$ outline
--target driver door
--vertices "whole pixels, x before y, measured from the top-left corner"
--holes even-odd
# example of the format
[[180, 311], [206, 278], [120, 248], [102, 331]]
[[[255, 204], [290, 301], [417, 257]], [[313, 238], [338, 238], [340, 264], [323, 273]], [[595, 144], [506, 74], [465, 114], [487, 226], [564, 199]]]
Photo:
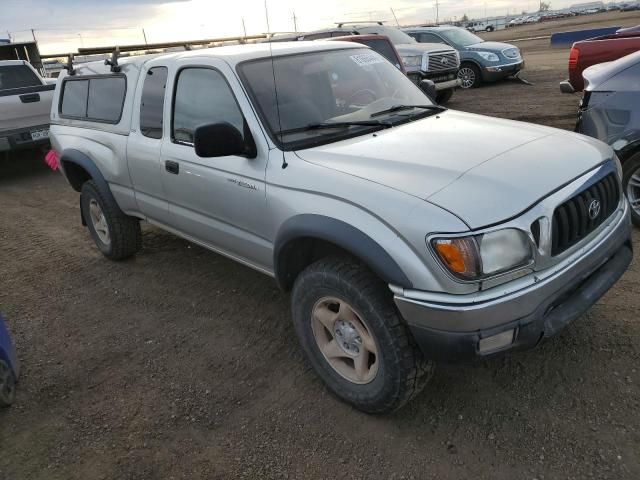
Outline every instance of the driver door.
[[[266, 203], [265, 180], [268, 150], [265, 137], [234, 74], [225, 62], [216, 58], [198, 58], [197, 66], [191, 58], [180, 59], [175, 68], [171, 88], [173, 98], [171, 104], [170, 132], [162, 147], [162, 180], [169, 206], [170, 226], [188, 238], [259, 269], [268, 270], [272, 262], [272, 243], [262, 236], [268, 223]], [[195, 154], [192, 134], [199, 125], [228, 122], [242, 132], [246, 141], [251, 136], [257, 147], [256, 159], [237, 156], [202, 158]]]

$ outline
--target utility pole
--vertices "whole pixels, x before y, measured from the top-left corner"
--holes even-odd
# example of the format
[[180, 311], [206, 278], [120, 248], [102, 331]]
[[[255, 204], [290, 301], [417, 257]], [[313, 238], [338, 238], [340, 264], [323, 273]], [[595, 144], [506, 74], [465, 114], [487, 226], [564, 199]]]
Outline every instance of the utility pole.
[[77, 34], [80, 40], [81, 46], [83, 49], [84, 47], [84, 43], [83, 38], [81, 33], [79, 33]]
[[295, 11], [293, 11], [293, 17], [294, 28], [294, 32], [298, 33], [297, 22], [297, 18], [295, 14]]
[[244, 33], [244, 39], [246, 43], [246, 41], [247, 34], [246, 27], [244, 17], [242, 17], [241, 20], [242, 20], [242, 24]]
[[440, 1], [436, 0], [435, 4], [436, 12], [436, 25], [440, 24], [439, 23], [439, 2]]
[[36, 35], [35, 34], [35, 30], [33, 29], [31, 29], [32, 36], [35, 43], [37, 43]]
[[7, 37], [9, 41], [9, 43], [12, 43], [12, 38], [10, 33], [7, 29]]
[[144, 28], [142, 28], [142, 32], [145, 43], [145, 45], [149, 45], [148, 44], [146, 33]]
[[392, 7], [390, 7], [392, 13], [396, 23], [399, 28], [400, 26], [400, 25], [394, 11]]

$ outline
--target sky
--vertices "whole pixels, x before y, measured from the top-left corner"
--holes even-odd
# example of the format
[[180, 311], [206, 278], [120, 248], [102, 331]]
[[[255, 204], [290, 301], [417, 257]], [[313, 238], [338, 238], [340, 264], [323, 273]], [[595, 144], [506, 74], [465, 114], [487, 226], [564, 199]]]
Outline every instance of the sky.
[[[42, 53], [60, 53], [75, 51], [78, 47], [105, 46], [144, 43], [143, 28], [149, 43], [243, 35], [243, 20], [248, 34], [270, 32], [289, 32], [294, 30], [294, 11], [299, 32], [327, 27], [338, 21], [372, 20], [386, 20], [391, 24], [395, 23], [391, 7], [401, 25], [435, 21], [435, 1], [401, 0], [323, 0], [319, 2], [304, 0], [267, 0], [270, 28], [266, 29], [265, 0], [0, 0], [0, 39], [10, 35], [15, 42], [31, 40], [33, 28]], [[441, 20], [459, 18], [466, 13], [470, 17], [479, 17], [520, 13], [524, 11], [538, 11], [538, 0], [469, 0], [465, 1], [439, 0], [439, 15]], [[551, 0], [552, 8], [563, 8], [582, 0]]]

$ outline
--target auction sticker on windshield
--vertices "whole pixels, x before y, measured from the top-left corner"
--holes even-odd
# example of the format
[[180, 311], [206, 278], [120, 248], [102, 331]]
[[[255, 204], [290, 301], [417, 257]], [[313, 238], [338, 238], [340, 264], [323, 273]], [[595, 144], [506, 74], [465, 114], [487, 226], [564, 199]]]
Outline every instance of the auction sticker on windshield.
[[376, 64], [383, 63], [387, 61], [378, 55], [371, 53], [367, 53], [363, 54], [359, 54], [350, 56], [351, 59], [357, 64], [361, 66], [371, 65]]

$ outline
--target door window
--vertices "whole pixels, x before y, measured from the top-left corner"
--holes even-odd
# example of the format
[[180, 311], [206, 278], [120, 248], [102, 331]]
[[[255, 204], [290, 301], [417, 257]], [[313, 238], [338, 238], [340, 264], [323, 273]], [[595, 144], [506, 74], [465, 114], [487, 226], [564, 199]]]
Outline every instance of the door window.
[[147, 73], [144, 84], [142, 94], [140, 112], [140, 128], [142, 135], [150, 138], [157, 139], [162, 138], [163, 120], [163, 113], [166, 83], [169, 70], [165, 67], [156, 67], [150, 69]]
[[226, 122], [234, 126], [244, 135], [245, 127], [244, 118], [231, 89], [223, 75], [217, 70], [206, 68], [186, 68], [179, 73], [175, 95], [172, 133], [174, 142], [189, 144], [193, 143], [195, 129], [200, 126], [208, 124]]

